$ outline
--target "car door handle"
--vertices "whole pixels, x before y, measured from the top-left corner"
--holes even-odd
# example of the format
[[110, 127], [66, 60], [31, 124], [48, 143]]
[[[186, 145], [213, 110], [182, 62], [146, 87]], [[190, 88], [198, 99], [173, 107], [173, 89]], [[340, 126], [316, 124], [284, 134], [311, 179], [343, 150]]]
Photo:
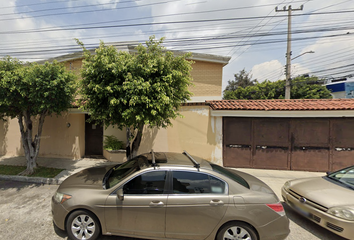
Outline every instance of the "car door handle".
[[149, 205], [151, 207], [163, 207], [164, 205], [165, 204], [161, 201], [151, 201]]
[[224, 205], [224, 202], [220, 200], [216, 199], [214, 199], [210, 201], [210, 205], [215, 206], [219, 206]]

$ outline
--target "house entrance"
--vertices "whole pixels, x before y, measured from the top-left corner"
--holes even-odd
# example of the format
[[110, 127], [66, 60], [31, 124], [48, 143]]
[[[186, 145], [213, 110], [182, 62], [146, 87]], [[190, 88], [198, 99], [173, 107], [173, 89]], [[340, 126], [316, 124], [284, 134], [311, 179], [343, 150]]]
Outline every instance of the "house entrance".
[[85, 156], [92, 156], [103, 155], [103, 128], [102, 126], [87, 122], [87, 120], [89, 117], [87, 113], [85, 116]]

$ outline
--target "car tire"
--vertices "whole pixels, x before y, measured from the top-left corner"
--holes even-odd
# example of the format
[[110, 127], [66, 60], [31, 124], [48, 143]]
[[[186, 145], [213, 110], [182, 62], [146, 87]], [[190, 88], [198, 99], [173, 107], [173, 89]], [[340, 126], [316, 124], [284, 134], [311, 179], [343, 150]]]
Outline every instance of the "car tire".
[[219, 240], [239, 239], [254, 240], [258, 240], [258, 237], [256, 232], [250, 225], [240, 222], [232, 222], [227, 224], [220, 228], [217, 235], [216, 239]]
[[93, 240], [97, 239], [100, 234], [101, 230], [99, 222], [96, 216], [90, 212], [84, 210], [81, 210], [71, 213], [67, 220], [66, 225], [66, 230], [69, 237], [69, 239], [76, 240]]

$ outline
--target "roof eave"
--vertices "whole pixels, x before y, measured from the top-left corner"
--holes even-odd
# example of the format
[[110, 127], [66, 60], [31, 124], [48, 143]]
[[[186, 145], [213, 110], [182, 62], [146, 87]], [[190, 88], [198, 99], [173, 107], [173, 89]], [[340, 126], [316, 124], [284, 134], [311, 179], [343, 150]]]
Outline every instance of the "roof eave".
[[319, 117], [354, 117], [354, 110], [331, 110], [333, 111], [325, 110], [308, 110], [304, 111], [300, 110], [286, 111], [276, 111], [254, 110], [214, 110], [210, 109], [211, 113], [211, 116], [218, 117], [282, 117], [286, 118]]

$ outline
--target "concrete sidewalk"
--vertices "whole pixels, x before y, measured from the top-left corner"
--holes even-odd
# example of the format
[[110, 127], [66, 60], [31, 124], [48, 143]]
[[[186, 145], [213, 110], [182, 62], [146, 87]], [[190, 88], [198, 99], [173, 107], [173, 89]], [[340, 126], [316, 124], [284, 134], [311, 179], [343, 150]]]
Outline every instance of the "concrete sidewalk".
[[286, 181], [298, 178], [302, 178], [315, 177], [324, 176], [327, 174], [323, 172], [316, 172], [300, 171], [278, 170], [258, 169], [240, 168], [236, 168], [237, 170], [248, 173], [258, 178], [267, 184], [276, 194], [280, 200], [282, 200], [281, 191], [282, 186], [283, 186]]
[[[54, 178], [24, 177], [26, 176], [14, 176], [0, 175], [0, 179], [7, 180], [19, 181], [36, 183], [47, 184], [59, 184], [69, 176], [86, 168], [97, 166], [109, 165], [116, 163], [107, 160], [103, 158], [85, 158], [77, 160], [60, 158], [49, 158], [41, 157], [37, 159], [37, 164], [40, 166], [52, 168], [65, 169]], [[26, 166], [26, 161], [25, 157], [10, 157], [2, 156], [0, 159], [0, 165], [7, 165]]]

